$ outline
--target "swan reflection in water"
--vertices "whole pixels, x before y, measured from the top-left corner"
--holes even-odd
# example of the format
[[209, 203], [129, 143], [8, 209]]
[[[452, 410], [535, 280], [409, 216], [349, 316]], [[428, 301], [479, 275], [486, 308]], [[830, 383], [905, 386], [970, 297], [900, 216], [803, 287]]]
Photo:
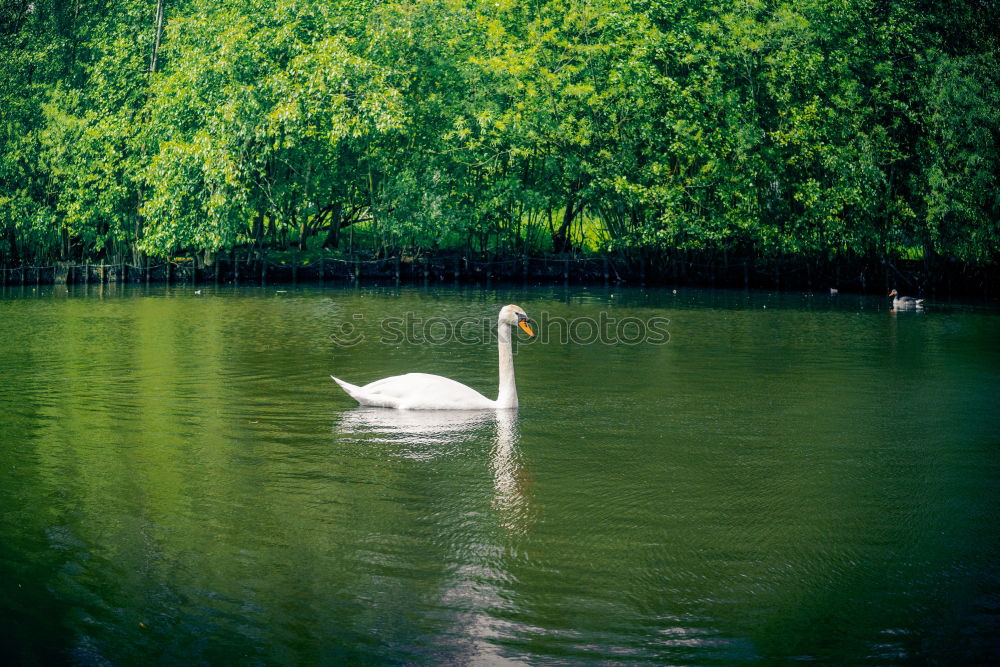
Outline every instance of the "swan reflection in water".
[[[481, 411], [401, 410], [386, 408], [359, 407], [342, 413], [335, 427], [341, 437], [369, 443], [381, 443], [391, 455], [418, 460], [428, 460], [438, 457], [462, 457], [469, 466], [488, 466], [493, 488], [487, 488], [481, 475], [462, 477], [462, 484], [475, 485], [473, 494], [457, 494], [464, 499], [453, 511], [466, 516], [477, 517], [474, 521], [441, 526], [443, 542], [452, 544], [454, 551], [449, 560], [456, 566], [441, 591], [442, 605], [463, 610], [453, 618], [456, 628], [437, 640], [447, 645], [462, 637], [454, 648], [466, 654], [468, 661], [510, 665], [499, 646], [503, 639], [516, 635], [518, 630], [505, 621], [500, 621], [489, 611], [505, 607], [509, 598], [504, 584], [511, 579], [498, 555], [508, 551], [512, 543], [526, 534], [532, 524], [530, 499], [525, 490], [525, 472], [519, 449], [520, 432], [515, 409]], [[484, 460], [485, 448], [476, 445], [489, 442], [489, 460]], [[433, 474], [441, 474], [442, 468], [436, 466]], [[489, 511], [481, 511], [488, 501]]]
[[520, 458], [519, 441], [520, 437], [515, 410], [499, 410], [496, 412], [495, 433], [490, 463], [493, 476], [494, 493], [492, 505], [506, 530], [511, 533], [524, 533], [528, 524], [528, 503], [523, 487], [524, 473]]
[[378, 407], [360, 407], [342, 412], [337, 429], [345, 435], [358, 436], [378, 442], [398, 442], [429, 445], [450, 443], [460, 436], [471, 434], [496, 420], [492, 411], [449, 410], [402, 410]]
[[378, 442], [396, 445], [394, 455], [417, 460], [426, 460], [455, 453], [470, 442], [490, 436], [491, 444], [489, 465], [493, 481], [492, 507], [505, 531], [523, 532], [527, 521], [527, 502], [523, 487], [524, 472], [520, 460], [519, 442], [520, 436], [517, 420], [517, 410], [505, 409], [487, 411], [449, 410], [403, 410], [375, 407], [359, 407], [342, 413], [336, 427], [341, 435], [372, 442]]

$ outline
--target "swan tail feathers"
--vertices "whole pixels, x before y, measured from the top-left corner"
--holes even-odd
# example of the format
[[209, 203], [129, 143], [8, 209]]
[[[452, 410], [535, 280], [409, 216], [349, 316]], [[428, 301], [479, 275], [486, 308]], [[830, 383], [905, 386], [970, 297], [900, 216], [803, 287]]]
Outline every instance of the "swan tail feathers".
[[361, 390], [359, 386], [351, 384], [331, 375], [331, 377], [346, 393], [360, 402], [360, 399], [358, 395]]

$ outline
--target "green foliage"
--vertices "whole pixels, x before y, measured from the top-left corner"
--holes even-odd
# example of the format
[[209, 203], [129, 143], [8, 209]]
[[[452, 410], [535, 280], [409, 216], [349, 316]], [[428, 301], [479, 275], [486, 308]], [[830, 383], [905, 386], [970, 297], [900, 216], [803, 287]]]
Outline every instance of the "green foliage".
[[927, 134], [924, 147], [926, 162], [923, 189], [930, 235], [938, 247], [962, 260], [977, 263], [997, 260], [1000, 256], [1000, 147], [1000, 63], [995, 52], [976, 56], [957, 57], [941, 56], [935, 64], [926, 107]]
[[454, 248], [504, 252], [588, 249], [654, 256], [689, 251], [771, 256], [892, 258], [929, 252], [977, 264], [995, 262], [1000, 254], [1000, 122], [995, 3], [921, 3], [916, 0], [739, 0], [402, 0], [167, 1], [160, 45], [155, 48], [158, 0], [82, 3], [12, 0], [0, 8], [0, 253], [6, 261], [216, 251], [237, 246], [336, 246], [351, 225], [365, 227], [358, 239], [384, 251]]

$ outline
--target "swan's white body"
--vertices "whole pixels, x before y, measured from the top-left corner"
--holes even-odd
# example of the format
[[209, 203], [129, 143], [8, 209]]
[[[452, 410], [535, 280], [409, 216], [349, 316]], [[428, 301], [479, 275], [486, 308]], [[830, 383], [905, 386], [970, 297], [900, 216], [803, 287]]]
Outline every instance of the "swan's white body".
[[354, 385], [331, 376], [348, 394], [362, 405], [413, 410], [469, 410], [506, 409], [518, 407], [511, 346], [511, 327], [517, 325], [533, 336], [527, 321], [527, 316], [519, 306], [509, 305], [501, 309], [498, 321], [499, 388], [497, 400], [492, 400], [464, 384], [441, 376], [422, 373], [413, 373], [381, 379], [363, 386]]
[[[389, 377], [361, 386], [351, 384], [332, 376], [345, 392], [358, 401], [362, 405], [414, 410], [457, 410], [488, 409], [500, 407], [497, 402], [484, 396], [470, 387], [445, 377], [423, 373], [409, 373], [404, 375]], [[516, 403], [507, 407], [516, 407]]]

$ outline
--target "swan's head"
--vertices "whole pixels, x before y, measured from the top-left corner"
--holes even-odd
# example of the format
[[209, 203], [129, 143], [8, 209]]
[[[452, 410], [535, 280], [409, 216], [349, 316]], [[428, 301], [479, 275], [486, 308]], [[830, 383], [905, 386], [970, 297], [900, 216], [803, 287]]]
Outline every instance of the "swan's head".
[[896, 289], [892, 289], [889, 294], [888, 296], [893, 297], [897, 296], [897, 292]]
[[518, 306], [512, 304], [506, 306], [501, 309], [499, 317], [499, 323], [519, 327], [532, 338], [535, 335], [528, 322], [528, 317], [524, 310]]

